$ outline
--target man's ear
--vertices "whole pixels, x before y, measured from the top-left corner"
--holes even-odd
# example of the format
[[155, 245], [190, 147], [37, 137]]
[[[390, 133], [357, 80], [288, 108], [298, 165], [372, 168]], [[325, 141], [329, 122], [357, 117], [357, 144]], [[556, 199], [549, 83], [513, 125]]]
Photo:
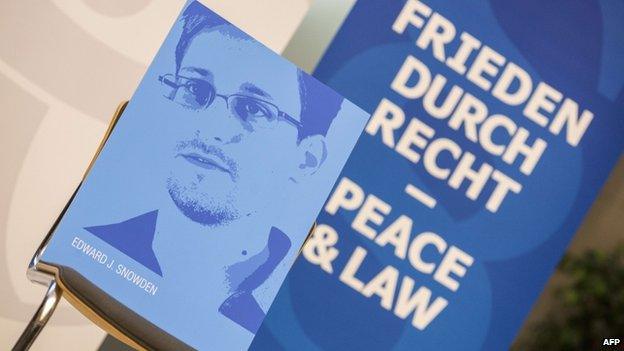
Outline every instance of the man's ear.
[[327, 152], [325, 140], [325, 137], [321, 135], [312, 135], [301, 140], [298, 146], [299, 156], [300, 161], [299, 162], [298, 167], [293, 177], [292, 177], [295, 182], [299, 182], [303, 178], [316, 173], [327, 157]]

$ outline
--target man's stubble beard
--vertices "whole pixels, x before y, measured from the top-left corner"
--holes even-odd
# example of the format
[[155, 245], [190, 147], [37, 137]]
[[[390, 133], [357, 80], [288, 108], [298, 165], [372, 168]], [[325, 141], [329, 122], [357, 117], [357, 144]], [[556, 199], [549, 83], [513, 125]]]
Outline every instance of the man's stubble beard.
[[232, 193], [225, 196], [220, 202], [205, 192], [198, 189], [198, 185], [195, 183], [184, 185], [172, 175], [167, 178], [167, 189], [170, 196], [176, 206], [186, 217], [195, 222], [207, 226], [214, 226], [225, 225], [241, 217], [240, 216], [238, 210], [231, 205], [234, 203]]

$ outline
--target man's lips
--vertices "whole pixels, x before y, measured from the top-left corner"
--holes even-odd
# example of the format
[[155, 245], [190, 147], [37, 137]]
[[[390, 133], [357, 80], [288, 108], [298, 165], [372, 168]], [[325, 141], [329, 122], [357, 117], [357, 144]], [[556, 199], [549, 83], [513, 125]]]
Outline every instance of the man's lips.
[[217, 158], [210, 155], [202, 154], [194, 152], [188, 153], [181, 153], [176, 155], [183, 158], [190, 163], [205, 169], [216, 169], [227, 173], [232, 174], [231, 170], [225, 165]]

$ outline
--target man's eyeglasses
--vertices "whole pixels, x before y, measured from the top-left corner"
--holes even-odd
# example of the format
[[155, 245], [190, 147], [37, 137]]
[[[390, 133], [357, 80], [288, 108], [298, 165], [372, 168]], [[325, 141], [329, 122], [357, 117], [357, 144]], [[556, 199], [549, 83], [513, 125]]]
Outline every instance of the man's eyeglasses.
[[214, 101], [218, 97], [224, 100], [231, 113], [240, 119], [253, 125], [267, 124], [282, 119], [292, 124], [298, 129], [302, 129], [302, 123], [282, 111], [275, 105], [269, 102], [243, 94], [222, 95], [217, 93], [214, 85], [204, 79], [190, 78], [172, 74], [166, 74], [159, 77], [159, 81], [169, 90], [164, 96], [170, 100], [187, 108], [195, 110], [207, 109]]

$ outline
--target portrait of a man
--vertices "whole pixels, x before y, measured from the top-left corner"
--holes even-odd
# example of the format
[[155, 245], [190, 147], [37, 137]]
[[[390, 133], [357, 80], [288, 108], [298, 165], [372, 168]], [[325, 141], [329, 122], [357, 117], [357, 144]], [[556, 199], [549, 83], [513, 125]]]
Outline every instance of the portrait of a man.
[[[279, 285], [266, 292], [265, 304], [258, 300], [266, 283], [288, 254], [295, 255], [306, 233], [288, 233], [283, 224], [293, 217], [291, 189], [302, 186], [323, 166], [328, 154], [325, 136], [344, 103], [341, 97], [197, 2], [191, 2], [181, 16], [182, 28], [175, 50], [175, 66], [158, 74], [158, 78], [151, 82], [159, 91], [159, 111], [173, 126], [154, 138], [160, 143], [167, 145], [168, 153], [151, 155], [165, 166], [163, 172], [154, 172], [153, 176], [161, 178], [163, 201], [147, 212], [134, 214], [127, 220], [93, 224], [84, 228], [164, 279], [172, 281], [181, 276], [206, 276], [212, 289], [195, 296], [205, 299], [204, 308], [214, 311], [252, 333], [256, 332]], [[193, 290], [192, 283], [184, 281], [187, 290]], [[164, 287], [159, 293], [168, 294]], [[293, 234], [299, 239], [293, 243]]]
[[135, 340], [149, 340], [151, 345], [170, 345], [155, 348], [194, 349], [239, 350], [248, 348], [283, 285], [285, 279], [370, 115], [197, 1], [188, 1], [126, 106], [58, 224], [41, 260], [60, 269], [93, 290], [92, 304], [101, 304], [101, 312], [132, 320], [110, 320], [128, 328]]

